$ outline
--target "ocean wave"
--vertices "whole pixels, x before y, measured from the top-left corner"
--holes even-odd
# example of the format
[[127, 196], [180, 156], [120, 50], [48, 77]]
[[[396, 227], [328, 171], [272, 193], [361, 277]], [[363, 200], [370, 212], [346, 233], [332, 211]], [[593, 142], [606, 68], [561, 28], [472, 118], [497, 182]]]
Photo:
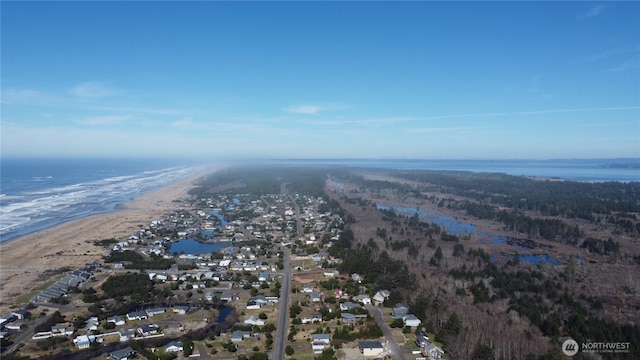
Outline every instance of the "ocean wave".
[[119, 204], [127, 201], [141, 194], [201, 171], [201, 167], [175, 167], [159, 170], [147, 171], [132, 175], [116, 176], [85, 182], [47, 188], [25, 192], [19, 196], [2, 194], [0, 212], [0, 240], [4, 240], [66, 221], [96, 213], [111, 211]]

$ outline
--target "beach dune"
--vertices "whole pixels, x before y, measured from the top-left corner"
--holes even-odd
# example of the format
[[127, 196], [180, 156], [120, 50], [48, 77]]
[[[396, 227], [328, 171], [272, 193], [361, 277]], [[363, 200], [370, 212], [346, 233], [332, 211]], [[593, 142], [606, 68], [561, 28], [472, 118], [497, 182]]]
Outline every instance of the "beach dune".
[[106, 249], [94, 245], [94, 241], [113, 238], [126, 239], [142, 226], [148, 226], [151, 221], [159, 219], [170, 210], [181, 206], [180, 201], [194, 185], [196, 181], [206, 174], [199, 174], [179, 181], [137, 197], [119, 207], [114, 211], [71, 221], [43, 230], [13, 239], [5, 243], [0, 243], [0, 314], [18, 306], [18, 298], [50, 280], [46, 272], [66, 267], [81, 267], [87, 263], [99, 260]]

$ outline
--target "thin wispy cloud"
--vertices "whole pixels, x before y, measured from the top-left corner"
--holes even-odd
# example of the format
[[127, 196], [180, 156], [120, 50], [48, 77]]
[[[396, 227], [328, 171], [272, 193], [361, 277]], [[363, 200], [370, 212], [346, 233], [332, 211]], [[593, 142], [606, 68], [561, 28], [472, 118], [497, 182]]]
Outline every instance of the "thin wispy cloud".
[[415, 127], [413, 128], [408, 128], [404, 130], [406, 133], [417, 134], [433, 134], [454, 133], [460, 133], [462, 132], [467, 133], [472, 131], [477, 128], [471, 127]]
[[111, 126], [120, 124], [126, 121], [131, 119], [132, 117], [128, 115], [109, 115], [105, 116], [97, 116], [76, 120], [74, 121], [76, 124], [88, 126]]
[[110, 97], [115, 96], [122, 95], [122, 92], [118, 90], [112, 88], [103, 83], [95, 82], [84, 82], [79, 84], [78, 84], [71, 89], [71, 93], [75, 96], [82, 98], [97, 98]]
[[403, 117], [399, 116], [397, 117], [375, 118], [351, 119], [340, 118], [336, 119], [328, 119], [328, 118], [308, 120], [297, 120], [296, 123], [305, 125], [333, 127], [336, 126], [348, 126], [373, 127], [391, 125], [419, 120], [419, 118], [411, 117]]
[[312, 115], [316, 115], [322, 112], [342, 110], [350, 107], [344, 104], [327, 104], [323, 105], [305, 104], [301, 105], [293, 105], [282, 109], [284, 112], [296, 114]]
[[2, 92], [1, 101], [4, 104], [27, 104], [40, 105], [52, 102], [51, 101], [51, 97], [44, 93], [40, 91], [32, 89], [8, 89]]
[[590, 112], [613, 111], [639, 110], [640, 106], [619, 106], [617, 107], [605, 107], [583, 108], [548, 109], [525, 111], [503, 112], [481, 113], [454, 114], [448, 115], [430, 116], [419, 119], [420, 120], [428, 121], [435, 120], [460, 119], [469, 118], [490, 118], [494, 117], [517, 116], [539, 115], [546, 114], [574, 113], [577, 112]]
[[620, 106], [618, 107], [605, 107], [583, 108], [576, 108], [556, 109], [542, 110], [526, 111], [514, 112], [508, 115], [527, 115], [550, 114], [568, 113], [581, 112], [589, 112], [612, 111], [637, 110], [640, 109], [640, 106]]
[[582, 13], [577, 17], [580, 19], [584, 19], [596, 17], [600, 15], [605, 8], [605, 5], [601, 4], [599, 4], [593, 6], [586, 11], [586, 12]]
[[[407, 123], [429, 122], [447, 120], [469, 119], [478, 118], [479, 120], [492, 118], [512, 116], [521, 116], [544, 115], [568, 113], [585, 112], [619, 111], [634, 110], [640, 110], [640, 106], [617, 106], [612, 107], [575, 108], [553, 109], [529, 110], [520, 111], [498, 112], [462, 113], [425, 116], [417, 117], [407, 117], [399, 116], [395, 117], [377, 118], [347, 119], [342, 118], [336, 119], [327, 118], [308, 120], [299, 120], [295, 123], [319, 127], [337, 127], [352, 126], [363, 127], [392, 126]], [[451, 127], [447, 128], [437, 127], [427, 127], [425, 128], [415, 128], [417, 132], [428, 132], [461, 130], [461, 128]]]
[[616, 48], [604, 51], [594, 54], [587, 56], [584, 61], [587, 62], [595, 62], [604, 60], [621, 55], [626, 55], [635, 53], [636, 54], [640, 53], [640, 44], [635, 44], [637, 45], [625, 46]]
[[637, 69], [639, 66], [639, 61], [637, 60], [628, 60], [616, 66], [611, 68], [606, 69], [605, 72], [611, 73], [615, 73], [628, 71], [630, 70]]

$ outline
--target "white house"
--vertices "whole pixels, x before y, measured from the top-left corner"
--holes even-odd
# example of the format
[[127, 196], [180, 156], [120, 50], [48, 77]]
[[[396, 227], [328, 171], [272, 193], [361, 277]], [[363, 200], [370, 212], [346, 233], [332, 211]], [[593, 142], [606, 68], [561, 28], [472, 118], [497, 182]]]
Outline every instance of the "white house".
[[246, 306], [246, 309], [251, 310], [256, 310], [261, 309], [261, 305], [260, 304], [253, 301], [249, 301]]
[[324, 274], [322, 274], [326, 277], [330, 277], [331, 278], [339, 275], [339, 272], [336, 270], [335, 270], [331, 272], [324, 272]]
[[359, 349], [363, 356], [377, 356], [381, 354], [384, 350], [384, 348], [380, 341], [360, 341], [358, 344]]
[[119, 329], [118, 332], [120, 340], [120, 342], [124, 342], [135, 339], [135, 330], [131, 329]]
[[166, 312], [166, 308], [162, 307], [160, 308], [152, 308], [145, 310], [146, 313], [148, 317], [153, 317], [154, 315], [158, 315]]
[[140, 320], [147, 319], [148, 317], [146, 313], [147, 312], [140, 311], [135, 312], [127, 313], [126, 316], [127, 320], [131, 321], [134, 320]]
[[256, 325], [260, 326], [265, 325], [265, 321], [255, 316], [250, 316], [244, 320], [244, 324], [252, 325]]
[[118, 315], [111, 317], [107, 318], [107, 322], [109, 323], [110, 322], [117, 326], [120, 326], [125, 324], [125, 320], [124, 317]]
[[230, 340], [233, 342], [241, 342], [241, 341], [250, 337], [251, 337], [251, 332], [247, 331], [246, 331], [237, 330], [232, 333], [231, 338]]
[[312, 341], [311, 341], [313, 353], [316, 354], [321, 354], [330, 344], [330, 334], [312, 334]]
[[364, 305], [371, 304], [371, 298], [367, 295], [358, 295], [353, 297], [353, 300], [360, 303]]
[[183, 345], [181, 341], [174, 341], [167, 344], [166, 352], [179, 352], [183, 351]]
[[428, 359], [433, 360], [441, 360], [444, 354], [444, 351], [433, 343], [427, 341], [427, 343], [421, 346], [421, 351], [423, 356], [428, 357]]
[[98, 317], [90, 317], [86, 322], [85, 330], [88, 331], [98, 331], [99, 321]]
[[159, 326], [155, 324], [147, 324], [140, 326], [137, 330], [140, 335], [144, 336], [148, 336], [157, 334], [159, 331]]
[[179, 314], [183, 315], [187, 313], [189, 310], [189, 306], [183, 306], [177, 305], [175, 306], [174, 306], [172, 311]]
[[75, 344], [78, 349], [85, 349], [90, 347], [91, 343], [95, 341], [95, 336], [91, 335], [87, 336], [88, 335], [81, 335], [72, 340], [74, 344]]
[[390, 291], [386, 290], [380, 290], [378, 291], [377, 291], [373, 298], [373, 299], [377, 306], [378, 305], [379, 305], [385, 301], [390, 295]]
[[421, 322], [421, 320], [414, 315], [412, 314], [408, 314], [403, 317], [404, 326], [415, 327], [416, 327], [420, 326]]

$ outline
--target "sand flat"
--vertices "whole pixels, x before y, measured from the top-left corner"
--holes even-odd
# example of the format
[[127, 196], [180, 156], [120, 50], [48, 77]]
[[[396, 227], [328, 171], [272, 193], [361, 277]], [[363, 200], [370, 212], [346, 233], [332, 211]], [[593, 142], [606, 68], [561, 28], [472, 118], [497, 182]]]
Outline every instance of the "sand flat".
[[118, 210], [103, 214], [99, 214], [71, 221], [43, 230], [22, 236], [0, 244], [0, 315], [19, 305], [16, 301], [18, 297], [31, 291], [48, 280], [42, 276], [44, 271], [59, 269], [66, 266], [81, 267], [87, 263], [99, 260], [106, 249], [94, 245], [92, 241], [112, 238], [126, 239], [142, 226], [148, 226], [151, 221], [159, 219], [174, 208], [180, 207], [181, 203], [175, 201], [184, 197], [198, 179], [202, 178], [205, 174], [199, 174], [142, 195], [125, 204]]

